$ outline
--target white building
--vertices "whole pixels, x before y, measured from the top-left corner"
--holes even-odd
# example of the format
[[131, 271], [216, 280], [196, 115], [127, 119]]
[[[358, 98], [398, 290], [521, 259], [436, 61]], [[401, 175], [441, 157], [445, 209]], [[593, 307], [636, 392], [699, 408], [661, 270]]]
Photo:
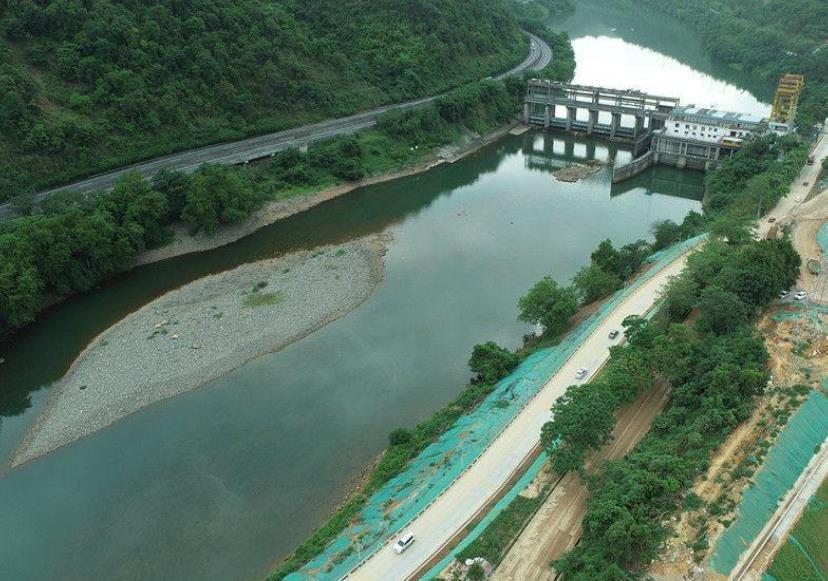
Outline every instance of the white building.
[[748, 114], [719, 111], [714, 109], [700, 108], [693, 106], [681, 106], [674, 109], [666, 120], [664, 127], [664, 135], [668, 137], [728, 147], [739, 147], [743, 139], [752, 133], [765, 131], [766, 122], [763, 118]]

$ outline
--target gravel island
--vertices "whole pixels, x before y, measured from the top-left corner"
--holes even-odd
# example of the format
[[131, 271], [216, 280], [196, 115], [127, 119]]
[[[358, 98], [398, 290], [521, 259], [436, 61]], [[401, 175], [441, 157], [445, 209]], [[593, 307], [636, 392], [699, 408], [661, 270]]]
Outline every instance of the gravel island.
[[48, 404], [15, 452], [12, 465], [20, 465], [105, 427], [153, 403], [192, 390], [265, 353], [278, 350], [353, 310], [368, 298], [382, 278], [386, 239], [372, 237], [250, 264], [204, 278], [161, 296], [102, 333], [87, 347], [55, 387]]

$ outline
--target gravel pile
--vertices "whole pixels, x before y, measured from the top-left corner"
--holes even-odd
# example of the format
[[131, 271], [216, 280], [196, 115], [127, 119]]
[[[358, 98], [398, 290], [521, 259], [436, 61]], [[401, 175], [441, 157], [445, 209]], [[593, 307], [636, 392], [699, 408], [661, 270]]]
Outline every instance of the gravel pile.
[[245, 265], [224, 273], [206, 277], [160, 297], [98, 336], [73, 364], [66, 376], [56, 385], [48, 405], [16, 451], [12, 465], [18, 465], [77, 440], [155, 402], [194, 389], [267, 352], [276, 351], [353, 310], [368, 298], [382, 277], [385, 242], [377, 237]]

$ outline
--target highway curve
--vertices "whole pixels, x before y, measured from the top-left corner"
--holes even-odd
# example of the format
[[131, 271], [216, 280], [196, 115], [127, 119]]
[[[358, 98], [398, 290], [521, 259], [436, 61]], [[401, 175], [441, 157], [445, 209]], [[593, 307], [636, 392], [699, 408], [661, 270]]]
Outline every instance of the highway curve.
[[[62, 191], [86, 192], [109, 190], [124, 173], [136, 171], [148, 179], [164, 168], [191, 173], [204, 164], [238, 164], [266, 157], [288, 148], [303, 146], [315, 141], [352, 133], [374, 126], [381, 115], [392, 109], [401, 110], [423, 106], [434, 101], [439, 96], [430, 96], [398, 104], [384, 106], [345, 117], [329, 120], [232, 142], [226, 142], [185, 151], [145, 161], [55, 188], [37, 193], [34, 200], [41, 201], [54, 193]], [[493, 78], [499, 80], [529, 70], [542, 70], [552, 61], [552, 49], [547, 43], [537, 36], [527, 32], [530, 42], [530, 52], [524, 61], [512, 69]], [[0, 205], [0, 220], [15, 214], [9, 203]]]

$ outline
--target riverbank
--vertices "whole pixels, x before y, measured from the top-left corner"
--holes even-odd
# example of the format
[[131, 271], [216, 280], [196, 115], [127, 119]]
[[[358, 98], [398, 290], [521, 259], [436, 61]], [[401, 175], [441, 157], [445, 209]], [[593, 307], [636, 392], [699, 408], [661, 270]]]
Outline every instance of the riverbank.
[[49, 403], [13, 455], [12, 466], [17, 466], [97, 431], [149, 405], [196, 388], [265, 353], [276, 351], [352, 311], [369, 297], [382, 278], [387, 239], [379, 236], [244, 265], [223, 273], [206, 277], [158, 298], [102, 333], [83, 351], [54, 390]]
[[243, 222], [222, 227], [214, 236], [208, 236], [203, 233], [191, 234], [185, 226], [179, 225], [173, 227], [174, 238], [171, 242], [161, 247], [143, 252], [137, 256], [131, 268], [193, 253], [203, 252], [229, 244], [247, 236], [266, 226], [363, 187], [387, 182], [422, 173], [445, 163], [452, 163], [474, 154], [481, 148], [501, 138], [517, 127], [522, 126], [518, 121], [501, 126], [483, 135], [468, 132], [460, 143], [442, 147], [432, 152], [416, 164], [400, 170], [387, 172], [360, 180], [341, 184], [298, 196], [269, 202]]

